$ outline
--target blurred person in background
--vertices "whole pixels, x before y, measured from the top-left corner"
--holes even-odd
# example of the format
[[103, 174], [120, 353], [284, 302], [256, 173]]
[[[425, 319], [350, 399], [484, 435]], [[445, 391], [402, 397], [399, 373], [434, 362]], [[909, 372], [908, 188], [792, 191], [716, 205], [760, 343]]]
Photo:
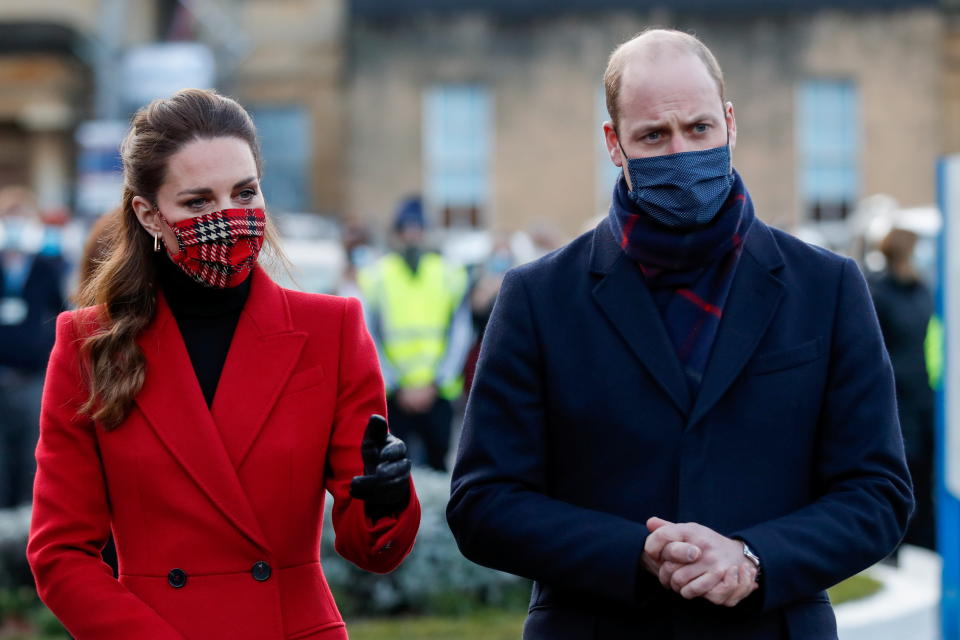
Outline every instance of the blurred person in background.
[[485, 334], [452, 479], [447, 519], [462, 552], [475, 562], [535, 580], [523, 636], [527, 640], [670, 638], [678, 640], [835, 640], [838, 628], [825, 590], [887, 556], [900, 541], [912, 509], [911, 490], [896, 413], [893, 376], [864, 278], [853, 261], [813, 247], [761, 222], [731, 157], [738, 133], [732, 103], [725, 101], [722, 71], [710, 50], [690, 33], [653, 28], [615, 49], [604, 77], [610, 121], [602, 125], [609, 157], [622, 171], [615, 182], [609, 214], [598, 226], [555, 253], [507, 272]]
[[[396, 568], [412, 547], [421, 516], [403, 443], [386, 430], [384, 386], [358, 301], [296, 292], [278, 287], [257, 262], [264, 242], [278, 252], [260, 189], [261, 163], [253, 121], [239, 104], [212, 91], [190, 89], [156, 101], [137, 112], [121, 149], [124, 172], [123, 198], [112, 249], [79, 297], [87, 307], [60, 315], [44, 391], [31, 528], [27, 551], [40, 597], [77, 640], [168, 640], [320, 638], [345, 640], [348, 636], [319, 564], [320, 532], [326, 491], [332, 493], [336, 550], [363, 569], [382, 573]], [[99, 555], [112, 529], [120, 562], [117, 580]]]
[[[39, 254], [47, 256], [64, 258], [64, 230], [70, 222], [70, 215], [66, 208], [59, 207], [40, 211], [39, 215], [43, 228], [43, 237]], [[66, 275], [68, 265], [65, 258], [62, 264]]]
[[910, 231], [894, 227], [882, 240], [879, 247], [886, 260], [886, 269], [871, 281], [871, 292], [886, 347], [893, 365], [898, 412], [907, 460], [914, 486], [916, 509], [903, 542], [936, 550], [936, 532], [934, 514], [934, 392], [930, 385], [924, 345], [934, 308], [933, 296], [914, 266], [914, 251], [919, 236]]
[[484, 333], [505, 274], [516, 262], [507, 237], [498, 237], [494, 242], [490, 255], [477, 266], [473, 274], [473, 282], [469, 292], [471, 316], [475, 338], [473, 346], [468, 353], [464, 367], [464, 387], [468, 393], [471, 387]]
[[425, 243], [426, 222], [421, 198], [412, 196], [401, 202], [396, 211], [393, 228], [397, 248], [360, 272], [359, 282], [371, 331], [377, 346], [387, 390], [391, 427], [401, 439], [418, 438], [423, 446], [426, 464], [435, 470], [446, 471], [446, 459], [450, 446], [453, 411], [452, 402], [461, 395], [463, 365], [472, 342], [470, 310], [466, 295], [467, 275], [463, 268], [449, 263], [439, 254], [427, 249]]
[[55, 336], [55, 318], [65, 307], [63, 287], [64, 264], [58, 253], [44, 252], [44, 232], [30, 191], [22, 187], [8, 187], [0, 191], [0, 326], [0, 509], [30, 503], [35, 465], [34, 452], [37, 442], [41, 399], [45, 369]]
[[109, 258], [115, 243], [114, 235], [119, 227], [123, 209], [117, 208], [98, 217], [91, 226], [85, 240], [77, 266], [77, 293], [83, 291], [89, 284], [100, 265], [104, 263]]
[[345, 220], [341, 227], [341, 241], [346, 260], [346, 264], [337, 286], [337, 294], [343, 296], [363, 298], [363, 294], [358, 283], [359, 272], [375, 261], [375, 251], [372, 247], [370, 229], [357, 219]]

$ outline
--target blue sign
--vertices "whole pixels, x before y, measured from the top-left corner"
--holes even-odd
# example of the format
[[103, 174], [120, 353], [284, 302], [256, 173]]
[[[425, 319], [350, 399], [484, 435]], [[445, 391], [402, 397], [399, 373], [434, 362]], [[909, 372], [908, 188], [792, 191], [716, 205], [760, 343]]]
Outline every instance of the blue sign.
[[936, 429], [937, 473], [937, 532], [939, 552], [943, 560], [941, 613], [941, 640], [960, 640], [960, 154], [943, 158], [938, 167], [938, 197], [944, 223], [939, 241], [938, 262], [937, 316], [943, 321], [943, 373], [937, 392], [937, 424]]

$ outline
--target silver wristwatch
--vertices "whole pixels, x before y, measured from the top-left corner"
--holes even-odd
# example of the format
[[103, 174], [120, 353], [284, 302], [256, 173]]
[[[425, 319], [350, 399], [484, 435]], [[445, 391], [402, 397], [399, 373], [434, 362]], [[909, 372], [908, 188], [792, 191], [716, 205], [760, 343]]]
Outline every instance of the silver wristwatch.
[[741, 540], [743, 547], [743, 552], [744, 556], [748, 558], [754, 565], [757, 570], [757, 575], [759, 576], [761, 569], [761, 564], [760, 559], [753, 551], [748, 545], [747, 543]]

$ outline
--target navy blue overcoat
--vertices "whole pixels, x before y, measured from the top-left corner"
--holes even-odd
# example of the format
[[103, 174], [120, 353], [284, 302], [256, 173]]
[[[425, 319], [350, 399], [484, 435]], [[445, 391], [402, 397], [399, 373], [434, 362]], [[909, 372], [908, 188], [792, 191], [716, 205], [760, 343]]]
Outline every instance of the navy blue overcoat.
[[[901, 540], [913, 504], [896, 412], [892, 371], [864, 279], [855, 262], [804, 243], [757, 220], [748, 235], [700, 390], [692, 394], [640, 270], [619, 248], [606, 221], [557, 252], [507, 274], [486, 333], [467, 410], [446, 516], [462, 552], [475, 562], [535, 580], [524, 637], [531, 640], [700, 639], [704, 638], [822, 640], [836, 637], [836, 622], [824, 589], [886, 557]], [[640, 567], [647, 519], [653, 515], [677, 522], [696, 522], [747, 542], [762, 560], [761, 588], [735, 608], [718, 607], [701, 599], [689, 602], [670, 592]]]

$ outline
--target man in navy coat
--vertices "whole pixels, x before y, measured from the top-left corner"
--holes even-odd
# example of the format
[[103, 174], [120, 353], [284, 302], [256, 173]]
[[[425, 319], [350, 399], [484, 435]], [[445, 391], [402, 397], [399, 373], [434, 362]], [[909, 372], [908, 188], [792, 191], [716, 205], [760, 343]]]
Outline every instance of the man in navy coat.
[[523, 638], [537, 640], [649, 638], [699, 640], [706, 638], [820, 640], [836, 637], [836, 623], [825, 589], [882, 559], [899, 544], [913, 505], [895, 407], [892, 372], [865, 282], [855, 262], [808, 245], [761, 222], [730, 156], [737, 139], [733, 105], [724, 101], [722, 72], [708, 49], [695, 37], [675, 31], [651, 29], [615, 50], [604, 78], [611, 121], [603, 125], [609, 156], [624, 171], [614, 190], [610, 213], [596, 228], [555, 253], [508, 273], [488, 327], [467, 409], [447, 516], [461, 551], [475, 562], [535, 580]]

